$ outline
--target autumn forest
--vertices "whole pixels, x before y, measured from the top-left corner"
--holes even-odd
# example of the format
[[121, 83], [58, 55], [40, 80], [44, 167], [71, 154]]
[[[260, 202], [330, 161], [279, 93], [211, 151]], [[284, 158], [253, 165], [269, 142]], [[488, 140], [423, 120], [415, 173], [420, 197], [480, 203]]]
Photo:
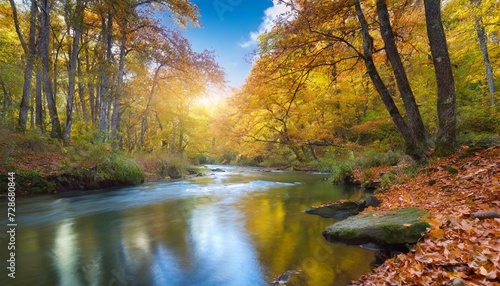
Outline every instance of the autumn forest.
[[[129, 276], [138, 285], [164, 285], [163, 278], [184, 285], [269, 285], [282, 285], [293, 279], [291, 285], [338, 285], [350, 282], [357, 285], [499, 285], [500, 259], [498, 255], [500, 120], [500, 0], [267, 0], [268, 11], [279, 11], [265, 29], [253, 34], [255, 42], [245, 57], [250, 70], [241, 85], [235, 86], [219, 49], [201, 48], [189, 40], [188, 31], [204, 28], [202, 2], [191, 0], [1, 0], [0, 5], [0, 181], [2, 188], [0, 202], [15, 206], [17, 195], [21, 198], [19, 242], [19, 256], [50, 267], [43, 273], [18, 259], [17, 264], [27, 274], [21, 284], [39, 276], [46, 285], [110, 285]], [[377, 222], [400, 212], [418, 216], [393, 227], [414, 234], [413, 240], [373, 240], [385, 256], [371, 275], [373, 252], [330, 242], [353, 244], [354, 238], [336, 238], [335, 224], [364, 216]], [[246, 1], [216, 1], [211, 4], [220, 16], [239, 17], [237, 7]], [[323, 211], [346, 204], [355, 209], [348, 216], [324, 215]], [[394, 245], [405, 247], [396, 255], [391, 252]], [[156, 264], [172, 267], [159, 272]], [[126, 277], [126, 270], [139, 271]]]
[[[191, 159], [208, 158], [222, 162], [289, 165], [311, 164], [334, 153], [364, 146], [381, 152], [400, 150], [417, 161], [425, 160], [425, 153], [434, 150], [440, 155], [451, 154], [461, 143], [497, 132], [498, 116], [495, 90], [499, 53], [497, 1], [447, 1], [440, 14], [440, 1], [296, 1], [281, 4], [290, 6], [289, 12], [276, 19], [275, 27], [259, 37], [260, 44], [252, 56], [253, 67], [244, 85], [236, 89], [215, 107], [200, 104], [200, 97], [224, 92], [224, 70], [217, 63], [217, 55], [212, 51], [194, 52], [179, 29], [200, 25], [198, 7], [188, 1], [52, 1], [4, 2], [1, 7], [1, 48], [2, 124], [14, 130], [32, 130], [70, 144], [75, 139], [86, 136], [128, 152], [162, 152]], [[165, 26], [156, 15], [165, 12], [173, 18], [172, 26]]]

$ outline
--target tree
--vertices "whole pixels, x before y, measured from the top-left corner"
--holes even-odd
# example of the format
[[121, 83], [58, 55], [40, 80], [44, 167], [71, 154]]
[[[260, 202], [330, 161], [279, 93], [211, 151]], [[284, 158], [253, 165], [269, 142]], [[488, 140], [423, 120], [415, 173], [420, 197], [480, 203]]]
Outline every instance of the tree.
[[[481, 51], [483, 55], [483, 58], [485, 69], [486, 78], [488, 83], [488, 88], [490, 96], [490, 104], [491, 106], [495, 105], [495, 87], [493, 75], [493, 71], [490, 60], [487, 43], [487, 37], [484, 25], [482, 14], [481, 12], [475, 12], [474, 15], [474, 23], [477, 34], [477, 36], [480, 46]], [[476, 11], [478, 10], [480, 11], [480, 7], [483, 0], [471, 0], [472, 4], [473, 4]]]
[[36, 33], [36, 21], [38, 10], [37, 2], [35, 0], [31, 0], [30, 17], [28, 45], [26, 43], [19, 22], [16, 4], [14, 0], [9, 0], [12, 10], [12, 15], [15, 25], [16, 31], [26, 59], [22, 97], [19, 113], [18, 125], [21, 130], [25, 130], [27, 125], [29, 105], [31, 89], [32, 73], [35, 60], [36, 45], [35, 41]]
[[50, 33], [50, 14], [52, 7], [52, 3], [48, 0], [40, 0], [41, 19], [40, 23], [41, 23], [39, 50], [42, 66], [43, 87], [46, 98], [51, 122], [51, 137], [54, 138], [62, 139], [62, 132], [60, 122], [57, 111], [55, 100], [56, 95], [53, 91], [53, 84], [51, 76], [50, 55], [49, 47]]
[[[80, 0], [76, 0], [76, 6], [73, 14], [70, 20], [73, 23], [68, 23], [68, 30], [71, 26], [73, 30], [73, 38], [71, 47], [70, 52], [70, 60], [68, 70], [69, 77], [68, 78], [68, 92], [66, 114], [66, 123], [63, 132], [63, 138], [65, 142], [69, 142], [70, 140], [72, 126], [73, 120], [73, 111], [75, 91], [76, 83], [77, 69], [77, 65], [79, 50], [79, 41], [81, 37], [82, 27], [83, 23], [84, 3]], [[66, 9], [70, 9], [72, 7], [66, 2]]]
[[451, 62], [449, 56], [447, 43], [441, 18], [441, 4], [440, 0], [424, 0], [427, 31], [436, 77], [438, 92], [437, 106], [438, 124], [438, 129], [436, 143], [436, 154], [439, 156], [447, 155], [453, 153], [457, 147], [456, 106], [456, 98], [454, 82], [454, 78], [452, 73]]
[[[376, 47], [372, 35], [374, 19], [366, 20], [360, 2], [328, 1], [316, 0], [318, 1], [294, 1], [292, 16], [279, 18], [277, 26], [270, 32], [276, 35], [267, 39], [261, 46], [262, 52], [270, 55], [274, 58], [276, 68], [290, 73], [313, 70], [328, 66], [332, 69], [333, 81], [337, 80], [342, 74], [352, 72], [359, 68], [359, 63], [364, 63], [371, 80], [385, 105], [394, 123], [401, 134], [406, 146], [406, 152], [416, 160], [420, 161], [428, 147], [425, 128], [400, 56], [390, 22], [387, 7], [384, 1], [377, 1], [376, 11], [379, 17], [379, 30], [385, 45], [381, 47]], [[384, 51], [392, 67], [392, 72], [396, 78], [395, 84], [403, 101], [406, 121], [392, 97], [393, 92], [384, 81], [385, 75], [380, 74], [376, 67], [380, 64], [380, 55]], [[405, 10], [414, 10], [418, 8], [405, 4], [394, 13], [401, 13]], [[359, 22], [363, 26], [359, 35]]]
[[[393, 100], [387, 87], [382, 80], [374, 63], [372, 54], [373, 46], [373, 39], [369, 33], [369, 26], [366, 20], [360, 4], [360, 0], [355, 0], [355, 7], [357, 16], [362, 28], [363, 42], [364, 59], [367, 70], [371, 79], [382, 99], [392, 119], [405, 142], [406, 152], [417, 161], [422, 161], [422, 152], [418, 147], [415, 141], [416, 136], [412, 132], [403, 118]], [[384, 25], [382, 22], [380, 26]]]
[[416, 148], [416, 152], [412, 151], [409, 153], [425, 152], [427, 148], [427, 141], [424, 124], [417, 105], [408, 79], [399, 53], [396, 46], [393, 31], [390, 22], [389, 14], [387, 8], [386, 0], [377, 0], [377, 11], [380, 24], [380, 32], [385, 44], [385, 52], [392, 66], [399, 91], [403, 100], [408, 119], [408, 123], [415, 141]]

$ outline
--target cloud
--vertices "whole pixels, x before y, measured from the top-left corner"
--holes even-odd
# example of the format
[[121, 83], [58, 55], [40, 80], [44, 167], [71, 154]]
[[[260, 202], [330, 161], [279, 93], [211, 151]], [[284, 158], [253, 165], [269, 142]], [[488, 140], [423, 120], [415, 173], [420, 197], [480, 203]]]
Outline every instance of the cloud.
[[245, 42], [239, 45], [243, 48], [247, 48], [252, 46], [257, 45], [259, 36], [264, 33], [271, 30], [274, 26], [274, 22], [278, 17], [278, 16], [291, 10], [289, 6], [284, 4], [277, 0], [273, 0], [273, 6], [269, 8], [264, 11], [264, 15], [257, 31], [250, 32], [249, 39]]

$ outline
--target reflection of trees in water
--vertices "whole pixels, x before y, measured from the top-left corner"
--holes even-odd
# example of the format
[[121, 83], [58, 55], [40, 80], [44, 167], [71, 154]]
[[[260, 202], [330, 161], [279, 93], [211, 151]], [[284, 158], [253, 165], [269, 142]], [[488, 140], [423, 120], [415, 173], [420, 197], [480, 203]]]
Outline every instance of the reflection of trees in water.
[[[301, 269], [302, 273], [290, 276], [291, 285], [344, 285], [370, 270], [369, 262], [373, 259], [373, 254], [358, 247], [328, 243], [322, 236], [323, 229], [334, 221], [305, 214], [303, 211], [319, 198], [312, 192], [305, 190], [301, 192], [296, 191], [299, 197], [284, 196], [280, 197], [266, 196], [260, 196], [241, 201], [239, 205], [241, 212], [247, 214], [245, 218], [245, 227], [252, 237], [261, 262], [267, 269], [267, 276], [271, 277], [270, 281], [285, 272], [294, 269]], [[332, 186], [327, 181], [326, 184], [316, 184], [325, 193], [330, 201], [349, 198], [356, 200], [362, 197], [362, 191], [356, 189], [346, 190], [333, 190], [338, 186]], [[310, 188], [310, 186], [301, 186], [301, 188]]]

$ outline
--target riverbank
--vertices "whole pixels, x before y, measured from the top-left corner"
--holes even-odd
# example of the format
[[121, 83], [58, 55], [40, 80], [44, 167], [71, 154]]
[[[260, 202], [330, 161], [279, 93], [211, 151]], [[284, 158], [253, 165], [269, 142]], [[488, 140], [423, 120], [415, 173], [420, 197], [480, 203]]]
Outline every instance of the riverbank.
[[[399, 255], [386, 261], [372, 273], [362, 276], [358, 281], [353, 281], [351, 285], [497, 285], [500, 278], [500, 218], [495, 218], [500, 212], [500, 146], [480, 150], [464, 147], [455, 155], [433, 161], [429, 165], [418, 170], [415, 175], [401, 183], [390, 186], [384, 191], [378, 192], [377, 196], [383, 203], [377, 208], [370, 208], [364, 211], [387, 210], [406, 207], [414, 207], [427, 210], [433, 216], [428, 221], [432, 227], [410, 253]], [[392, 172], [385, 169], [384, 173]]]
[[3, 135], [0, 140], [0, 184], [6, 185], [9, 181], [7, 175], [10, 171], [15, 173], [16, 189], [17, 195], [21, 195], [65, 192], [69, 191], [90, 190], [140, 184], [146, 181], [166, 179], [171, 180], [197, 176], [210, 170], [191, 165], [185, 160], [181, 158], [164, 154], [140, 154], [133, 156], [121, 151], [113, 149], [110, 144], [100, 143], [98, 138], [90, 136], [83, 136], [66, 145], [59, 141], [48, 138], [32, 131], [22, 134], [4, 128], [0, 130]]
[[5, 129], [1, 130], [3, 135], [0, 141], [0, 183], [7, 186], [7, 173], [15, 171], [16, 191], [18, 195], [24, 195], [40, 193], [54, 193], [72, 190], [92, 189], [139, 184], [144, 181], [144, 171], [133, 159], [122, 152], [114, 150], [107, 144], [98, 143], [92, 138], [84, 138], [85, 140], [77, 141], [69, 145], [63, 145], [60, 141], [50, 139], [33, 132], [22, 134]]

